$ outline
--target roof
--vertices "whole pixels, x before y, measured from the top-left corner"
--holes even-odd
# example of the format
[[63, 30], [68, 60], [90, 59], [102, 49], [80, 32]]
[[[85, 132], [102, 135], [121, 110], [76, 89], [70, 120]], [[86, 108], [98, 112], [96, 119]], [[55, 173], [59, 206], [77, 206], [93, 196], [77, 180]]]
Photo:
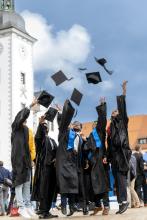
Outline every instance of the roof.
[[[137, 140], [141, 138], [147, 138], [147, 115], [137, 115], [133, 116], [129, 116], [129, 123], [128, 127], [129, 139], [130, 146], [133, 150], [136, 144], [137, 144]], [[87, 136], [89, 135], [92, 130], [92, 126], [94, 122], [85, 122], [87, 123], [83, 123], [83, 133]], [[143, 144], [141, 145], [143, 149], [147, 149], [147, 144]], [[109, 121], [108, 119], [108, 123], [109, 125]]]

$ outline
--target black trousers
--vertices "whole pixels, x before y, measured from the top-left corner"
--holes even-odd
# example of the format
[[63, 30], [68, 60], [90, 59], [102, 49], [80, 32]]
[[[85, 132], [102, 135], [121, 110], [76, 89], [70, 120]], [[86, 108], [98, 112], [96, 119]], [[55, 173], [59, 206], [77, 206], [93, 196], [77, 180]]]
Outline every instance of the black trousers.
[[126, 202], [127, 200], [127, 174], [123, 173], [119, 171], [114, 168], [114, 169], [112, 168], [113, 175], [115, 180], [116, 191], [117, 195], [117, 200], [119, 204], [122, 204], [122, 202]]
[[51, 209], [53, 199], [56, 192], [56, 174], [54, 165], [48, 165], [50, 166], [45, 166], [42, 179], [43, 179], [42, 183], [42, 187], [41, 192], [42, 196], [40, 202], [40, 206], [39, 208], [41, 212], [45, 214], [49, 213], [50, 207]]
[[137, 192], [138, 198], [139, 196], [140, 201], [143, 201], [143, 197], [142, 188], [143, 188], [144, 182], [145, 177], [142, 175], [138, 175], [135, 182], [135, 191]]

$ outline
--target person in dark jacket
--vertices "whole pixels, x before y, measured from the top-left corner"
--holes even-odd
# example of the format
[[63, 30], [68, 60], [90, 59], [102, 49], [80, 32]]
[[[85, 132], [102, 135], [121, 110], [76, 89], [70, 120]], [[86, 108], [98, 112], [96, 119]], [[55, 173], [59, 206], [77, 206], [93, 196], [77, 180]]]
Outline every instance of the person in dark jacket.
[[12, 145], [11, 155], [11, 159], [13, 175], [13, 187], [15, 187], [16, 198], [19, 209], [18, 211], [20, 215], [21, 215], [26, 218], [30, 218], [35, 215], [34, 211], [31, 209], [30, 194], [31, 176], [32, 166], [32, 162], [35, 158], [35, 150], [33, 138], [28, 127], [26, 125], [26, 121], [29, 116], [30, 112], [30, 110], [33, 106], [37, 104], [37, 100], [34, 100], [30, 106], [29, 108], [25, 108], [20, 111], [16, 116], [12, 125], [11, 143]]
[[108, 215], [109, 211], [109, 197], [108, 199], [109, 185], [108, 176], [106, 172], [105, 165], [103, 165], [107, 163], [106, 158], [106, 149], [105, 145], [106, 131], [107, 118], [106, 107], [105, 99], [103, 97], [100, 101], [100, 105], [96, 108], [98, 114], [98, 118], [96, 126], [93, 130], [88, 139], [86, 144], [85, 145], [85, 150], [89, 151], [88, 157], [89, 163], [91, 167], [91, 182], [92, 190], [94, 194], [95, 209], [92, 215], [96, 215], [98, 212], [102, 210], [101, 201], [102, 198], [104, 206], [103, 215]]
[[143, 155], [141, 151], [141, 146], [137, 145], [135, 148], [135, 153], [133, 155], [135, 156], [137, 164], [136, 169], [137, 167], [137, 175], [135, 183], [135, 190], [137, 193], [140, 201], [140, 205], [143, 206], [143, 197], [142, 190], [144, 183], [145, 176], [144, 175], [144, 164]]
[[137, 171], [136, 170], [137, 164], [135, 156], [132, 153], [131, 158], [129, 164], [130, 165], [130, 169], [128, 173], [128, 200], [130, 207], [135, 208], [140, 208], [140, 202], [137, 194], [135, 190], [135, 180], [137, 175]]
[[147, 207], [147, 161], [144, 161], [144, 177], [145, 175], [143, 187], [144, 201], [144, 206]]
[[53, 199], [56, 192], [56, 170], [55, 165], [56, 159], [55, 161], [56, 155], [57, 145], [55, 141], [51, 138], [48, 135], [49, 129], [47, 124], [45, 121], [45, 116], [42, 116], [39, 120], [39, 124], [35, 137], [35, 141], [37, 149], [37, 157], [36, 164], [37, 162], [34, 180], [33, 192], [32, 199], [35, 200], [35, 199], [40, 202], [39, 211], [40, 216], [38, 217], [41, 219], [49, 219], [54, 217], [58, 217], [57, 215], [53, 215], [49, 212], [51, 208]]
[[64, 195], [68, 200], [70, 211], [69, 215], [73, 214], [75, 210], [74, 205], [76, 201], [76, 195], [77, 195], [81, 192], [83, 199], [83, 214], [88, 214], [87, 212], [86, 205], [85, 192], [83, 180], [83, 170], [81, 162], [82, 158], [82, 139], [80, 135], [80, 132], [82, 128], [81, 123], [77, 121], [74, 122], [70, 128], [69, 126], [70, 124], [74, 115], [75, 110], [71, 104], [69, 100], [66, 100], [63, 108], [62, 115], [60, 115], [59, 128], [59, 146], [57, 150], [56, 161], [56, 165], [57, 181], [59, 189], [60, 194]]
[[115, 213], [117, 214], [121, 214], [127, 210], [129, 203], [128, 205], [127, 198], [127, 176], [129, 169], [129, 163], [131, 155], [131, 150], [129, 146], [128, 131], [128, 120], [126, 108], [126, 103], [125, 99], [126, 93], [126, 89], [127, 81], [124, 81], [122, 86], [123, 90], [123, 95], [119, 96], [117, 96], [117, 102], [118, 110], [113, 111], [111, 116], [110, 133], [108, 137], [108, 148], [107, 153], [108, 151], [107, 159], [111, 164], [116, 186], [117, 194], [117, 198], [119, 205], [119, 211]]
[[1, 210], [0, 215], [1, 216], [5, 215], [5, 211], [7, 211], [5, 209], [7, 202], [6, 202], [8, 198], [8, 193], [9, 187], [4, 184], [4, 181], [7, 177], [7, 179], [11, 180], [12, 178], [10, 171], [3, 167], [3, 163], [4, 162], [0, 161], [0, 206]]

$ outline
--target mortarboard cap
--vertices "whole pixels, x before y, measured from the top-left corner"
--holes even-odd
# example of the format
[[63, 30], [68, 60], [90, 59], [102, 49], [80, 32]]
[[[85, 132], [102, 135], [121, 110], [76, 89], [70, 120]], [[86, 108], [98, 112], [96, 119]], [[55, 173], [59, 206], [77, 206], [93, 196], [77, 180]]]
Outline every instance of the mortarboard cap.
[[66, 81], [69, 81], [73, 79], [73, 77], [72, 77], [68, 79], [66, 75], [60, 70], [61, 71], [59, 71], [50, 77], [52, 78], [56, 85], [57, 86], [61, 84]]
[[74, 90], [72, 94], [70, 99], [75, 103], [75, 104], [80, 105], [83, 95], [83, 94], [76, 89], [74, 87]]
[[113, 71], [108, 70], [105, 65], [107, 62], [108, 61], [104, 58], [98, 59], [95, 57], [96, 62], [104, 68], [106, 72], [110, 75], [112, 75]]
[[107, 62], [105, 58], [103, 58], [99, 59], [95, 58], [96, 62], [102, 66], [104, 66]]
[[88, 69], [86, 68], [78, 68], [79, 71], [86, 71]]
[[42, 91], [37, 99], [39, 104], [47, 108], [48, 108], [52, 101], [53, 101], [54, 98], [55, 97], [45, 91]]
[[51, 106], [45, 114], [45, 119], [51, 122], [53, 122], [53, 121], [55, 118], [58, 111], [58, 110], [52, 107]]
[[86, 76], [88, 83], [98, 84], [98, 83], [102, 82], [102, 80], [99, 72], [93, 72], [91, 73], [87, 73]]

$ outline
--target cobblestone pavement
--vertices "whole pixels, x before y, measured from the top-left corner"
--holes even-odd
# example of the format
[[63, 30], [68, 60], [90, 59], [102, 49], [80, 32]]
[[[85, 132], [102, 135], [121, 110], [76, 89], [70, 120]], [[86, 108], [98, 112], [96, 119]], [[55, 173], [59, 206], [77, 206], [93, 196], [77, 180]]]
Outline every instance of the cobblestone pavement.
[[[63, 220], [67, 219], [80, 220], [86, 219], [95, 220], [107, 220], [105, 219], [112, 220], [147, 220], [147, 208], [140, 208], [136, 209], [128, 209], [127, 212], [121, 215], [115, 215], [115, 211], [114, 210], [110, 212], [109, 216], [102, 216], [101, 213], [93, 217], [94, 216], [87, 216], [83, 217], [82, 214], [75, 214], [71, 217], [65, 217], [59, 213], [58, 212], [59, 216], [58, 220], [59, 219]], [[6, 217], [0, 217], [0, 220], [9, 220], [7, 219], [14, 220], [23, 220], [23, 218], [18, 217], [14, 218]], [[54, 214], [55, 214], [55, 212], [51, 212]], [[56, 213], [57, 215], [57, 212]]]

